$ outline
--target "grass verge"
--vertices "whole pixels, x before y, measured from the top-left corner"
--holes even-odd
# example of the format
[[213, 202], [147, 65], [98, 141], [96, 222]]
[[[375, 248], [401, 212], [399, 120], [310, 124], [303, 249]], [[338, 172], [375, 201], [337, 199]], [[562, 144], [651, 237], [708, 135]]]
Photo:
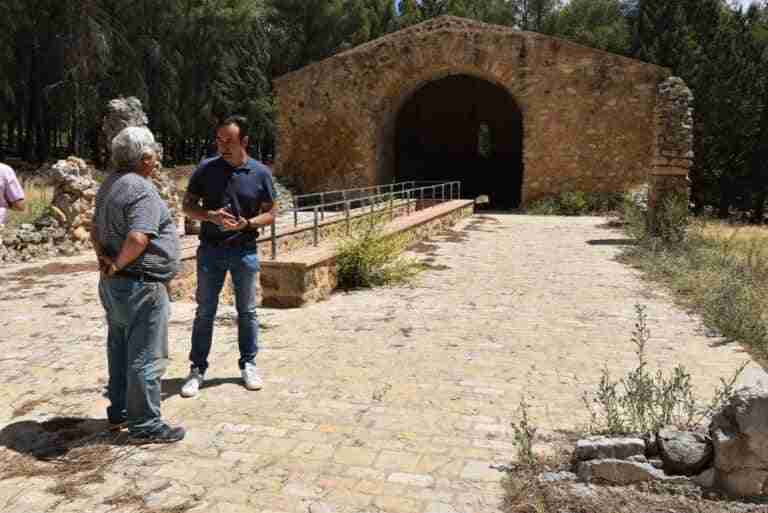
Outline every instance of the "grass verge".
[[664, 284], [684, 306], [702, 315], [705, 325], [722, 335], [726, 341], [739, 341], [758, 358], [765, 359], [768, 354], [768, 229], [735, 225], [707, 220], [692, 220], [687, 228], [685, 237], [677, 243], [668, 243], [656, 238], [642, 238], [640, 244], [627, 248], [621, 257], [623, 261], [642, 271], [647, 278]]

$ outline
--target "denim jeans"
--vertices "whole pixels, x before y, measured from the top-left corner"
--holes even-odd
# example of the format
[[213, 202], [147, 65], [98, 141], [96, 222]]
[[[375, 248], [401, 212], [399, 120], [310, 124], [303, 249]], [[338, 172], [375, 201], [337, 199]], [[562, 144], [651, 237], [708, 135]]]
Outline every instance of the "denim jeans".
[[108, 397], [111, 403], [108, 412], [110, 418], [118, 419], [126, 415], [130, 433], [154, 431], [162, 425], [160, 410], [161, 398], [161, 379], [168, 362], [168, 325], [170, 306], [166, 286], [161, 283], [138, 281], [130, 278], [116, 277], [108, 278], [102, 277], [99, 283], [100, 298], [106, 313], [108, 328], [107, 355], [109, 372]]
[[214, 322], [217, 310], [219, 298], [227, 271], [231, 275], [234, 291], [236, 308], [238, 316], [238, 340], [240, 357], [238, 363], [241, 370], [247, 362], [253, 362], [258, 351], [258, 324], [256, 312], [255, 281], [260, 266], [256, 248], [216, 247], [202, 243], [197, 249], [197, 281], [196, 300], [198, 305], [192, 331], [192, 345], [189, 357], [194, 367], [205, 373], [208, 367], [208, 358], [211, 348]]

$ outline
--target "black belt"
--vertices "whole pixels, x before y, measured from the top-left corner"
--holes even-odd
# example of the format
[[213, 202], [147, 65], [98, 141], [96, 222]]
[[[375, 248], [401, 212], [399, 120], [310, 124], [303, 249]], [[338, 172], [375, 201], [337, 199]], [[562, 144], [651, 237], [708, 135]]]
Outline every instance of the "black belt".
[[236, 248], [255, 249], [259, 246], [256, 240], [241, 241], [224, 239], [226, 240], [205, 240], [201, 241], [201, 244], [219, 248]]
[[145, 282], [150, 282], [154, 283], [157, 282], [162, 283], [166, 281], [143, 273], [136, 273], [122, 270], [114, 273], [112, 276], [117, 277], [131, 279], [136, 281]]

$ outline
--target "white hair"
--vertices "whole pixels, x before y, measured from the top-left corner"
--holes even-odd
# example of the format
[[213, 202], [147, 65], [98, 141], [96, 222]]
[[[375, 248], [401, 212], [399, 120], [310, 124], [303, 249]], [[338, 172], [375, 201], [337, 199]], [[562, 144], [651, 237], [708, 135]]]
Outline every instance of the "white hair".
[[150, 130], [145, 127], [134, 127], [123, 128], [113, 139], [111, 145], [112, 161], [116, 170], [121, 171], [130, 171], [134, 169], [136, 165], [147, 153], [152, 152], [157, 153], [159, 158], [159, 146]]

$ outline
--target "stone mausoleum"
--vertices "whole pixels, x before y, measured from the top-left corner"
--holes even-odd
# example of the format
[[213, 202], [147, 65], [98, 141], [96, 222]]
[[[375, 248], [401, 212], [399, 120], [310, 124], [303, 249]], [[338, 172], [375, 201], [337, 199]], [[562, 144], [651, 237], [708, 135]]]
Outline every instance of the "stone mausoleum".
[[622, 191], [641, 182], [672, 182], [684, 188], [692, 157], [691, 94], [681, 79], [671, 78], [667, 69], [540, 34], [453, 17], [444, 16], [393, 33], [278, 78], [275, 82], [277, 105], [277, 175], [292, 176], [303, 193], [413, 180], [461, 180], [463, 198], [487, 193], [494, 207], [509, 208], [564, 191]]

